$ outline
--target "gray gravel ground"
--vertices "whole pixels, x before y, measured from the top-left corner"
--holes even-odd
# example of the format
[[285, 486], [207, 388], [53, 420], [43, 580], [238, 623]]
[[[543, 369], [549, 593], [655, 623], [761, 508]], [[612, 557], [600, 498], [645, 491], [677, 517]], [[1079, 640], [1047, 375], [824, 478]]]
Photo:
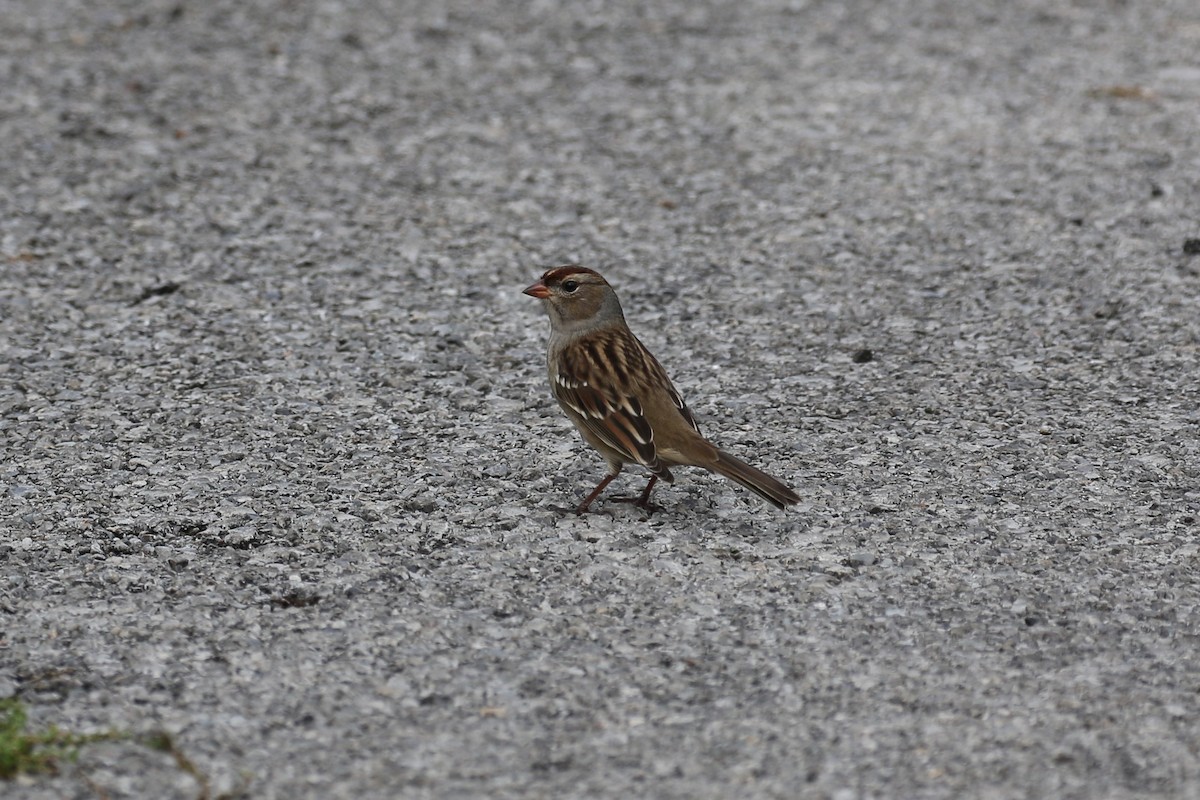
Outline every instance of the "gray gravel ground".
[[[1200, 796], [1200, 455], [1198, 385], [1200, 259], [1184, 243], [1200, 236], [1200, 15], [1196, 0], [988, 0], [436, 3], [334, 0], [0, 0], [0, 696], [19, 696], [37, 728], [168, 732], [202, 778], [134, 742], [93, 745], [59, 775], [0, 784], [4, 798], [1099, 798]], [[546, 319], [521, 289], [546, 265], [575, 260], [603, 269], [714, 440], [794, 482], [805, 501], [785, 514], [709, 474], [683, 470], [653, 518], [609, 502], [582, 520], [552, 510], [577, 501], [604, 473], [551, 402], [543, 371]]]

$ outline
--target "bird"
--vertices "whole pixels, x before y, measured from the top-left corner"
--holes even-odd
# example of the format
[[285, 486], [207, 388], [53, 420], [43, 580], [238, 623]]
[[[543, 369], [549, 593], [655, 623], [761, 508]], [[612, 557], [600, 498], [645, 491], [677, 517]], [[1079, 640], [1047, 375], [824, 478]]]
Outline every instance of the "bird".
[[627, 464], [638, 464], [650, 472], [649, 482], [638, 498], [613, 498], [618, 502], [630, 502], [651, 514], [659, 508], [649, 501], [656, 481], [675, 482], [670, 468], [683, 465], [696, 466], [724, 476], [747, 488], [780, 509], [799, 502], [799, 496], [784, 483], [714, 445], [701, 434], [697, 421], [661, 365], [628, 326], [615, 290], [598, 271], [574, 264], [550, 268], [522, 293], [541, 300], [550, 320], [551, 333], [547, 350], [548, 375], [553, 395], [584, 440], [606, 460], [609, 472], [575, 509], [582, 516]]

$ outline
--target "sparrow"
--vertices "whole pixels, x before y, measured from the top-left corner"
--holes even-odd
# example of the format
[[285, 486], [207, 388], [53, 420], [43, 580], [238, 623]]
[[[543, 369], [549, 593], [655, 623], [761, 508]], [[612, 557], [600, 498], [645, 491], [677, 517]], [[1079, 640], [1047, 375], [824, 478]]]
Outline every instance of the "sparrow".
[[638, 498], [615, 498], [619, 502], [631, 502], [651, 513], [657, 508], [650, 503], [650, 494], [658, 479], [673, 484], [672, 466], [696, 466], [722, 475], [750, 489], [780, 509], [800, 501], [794, 491], [780, 481], [717, 447], [701, 434], [695, 418], [658, 361], [628, 327], [617, 294], [600, 273], [577, 264], [551, 268], [522, 292], [541, 300], [552, 324], [547, 356], [549, 382], [555, 399], [586, 441], [606, 460], [609, 472], [574, 511], [582, 515], [627, 464], [639, 464], [651, 473], [647, 486]]

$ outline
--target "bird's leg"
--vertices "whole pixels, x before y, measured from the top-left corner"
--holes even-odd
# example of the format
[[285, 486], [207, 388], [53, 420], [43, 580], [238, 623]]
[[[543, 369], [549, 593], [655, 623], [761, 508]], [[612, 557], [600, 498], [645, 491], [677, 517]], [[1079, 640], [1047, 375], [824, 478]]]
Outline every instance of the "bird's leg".
[[576, 515], [582, 515], [587, 511], [590, 505], [601, 493], [613, 479], [617, 477], [617, 473], [613, 473], [606, 476], [597, 486], [579, 505], [575, 510]]
[[624, 498], [613, 498], [614, 502], [630, 503], [644, 510], [650, 515], [662, 508], [653, 504], [649, 500], [652, 490], [658, 479], [658, 475], [651, 475], [649, 480], [645, 488], [639, 497], [635, 498], [628, 497]]

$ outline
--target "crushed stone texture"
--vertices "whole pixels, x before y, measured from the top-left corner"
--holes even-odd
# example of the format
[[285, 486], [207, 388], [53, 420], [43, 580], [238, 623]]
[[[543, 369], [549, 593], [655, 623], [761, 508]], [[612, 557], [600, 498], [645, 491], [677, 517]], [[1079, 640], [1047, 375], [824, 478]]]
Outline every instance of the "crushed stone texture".
[[[0, 787], [5, 799], [112, 798], [1179, 798], [1200, 796], [1200, 254], [1200, 26], [1195, 0], [1137, 3], [1058, 0], [801, 0], [499, 3], [368, 0], [6, 0], [0, 23], [0, 697], [20, 697], [36, 730], [166, 732], [194, 769], [134, 740], [91, 745], [55, 776], [23, 776]], [[593, 516], [563, 516], [604, 474], [553, 403], [544, 379], [545, 314], [522, 290], [548, 264], [597, 266], [617, 286], [632, 326], [658, 355], [713, 440], [794, 484], [804, 501], [784, 514], [722, 479], [686, 468], [656, 493], [660, 514], [600, 500]], [[613, 484], [617, 496], [641, 490], [633, 471]]]

